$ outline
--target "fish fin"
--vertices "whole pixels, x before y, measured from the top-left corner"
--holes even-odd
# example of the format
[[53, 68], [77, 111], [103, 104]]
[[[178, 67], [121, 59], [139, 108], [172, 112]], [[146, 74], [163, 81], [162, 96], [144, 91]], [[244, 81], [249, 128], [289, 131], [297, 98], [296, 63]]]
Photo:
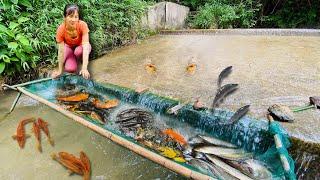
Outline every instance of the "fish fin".
[[13, 135], [12, 137], [15, 141], [17, 139], [17, 135]]
[[70, 170], [68, 170], [68, 174], [70, 177], [73, 173], [74, 175], [74, 172]]

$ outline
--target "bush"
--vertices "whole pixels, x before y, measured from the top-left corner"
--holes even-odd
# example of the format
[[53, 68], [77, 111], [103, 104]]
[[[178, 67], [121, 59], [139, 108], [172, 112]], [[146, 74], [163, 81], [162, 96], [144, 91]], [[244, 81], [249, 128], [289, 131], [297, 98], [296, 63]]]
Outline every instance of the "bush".
[[20, 13], [20, 9], [30, 6], [30, 4], [26, 3], [21, 3], [17, 1], [3, 1], [0, 7], [0, 13], [1, 11], [0, 20], [1, 24], [0, 25], [0, 74], [12, 75], [16, 71], [27, 71], [31, 68], [34, 68], [39, 59], [39, 56], [37, 56], [33, 47], [29, 39], [30, 39], [31, 35], [25, 32], [24, 29], [25, 25], [30, 21], [28, 13]]
[[197, 28], [206, 28], [204, 29], [211, 28], [246, 28], [253, 27], [256, 22], [256, 14], [259, 10], [259, 4], [252, 5], [251, 1], [232, 2], [228, 1], [229, 2], [219, 1], [212, 1], [207, 3], [203, 6], [199, 8], [199, 11], [192, 22], [193, 26]]

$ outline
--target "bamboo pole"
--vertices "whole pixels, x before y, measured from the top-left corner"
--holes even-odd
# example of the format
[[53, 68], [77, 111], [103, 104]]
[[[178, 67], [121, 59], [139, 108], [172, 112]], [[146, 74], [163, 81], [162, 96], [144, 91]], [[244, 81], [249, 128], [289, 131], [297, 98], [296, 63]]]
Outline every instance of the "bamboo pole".
[[8, 114], [12, 112], [14, 109], [22, 93], [23, 92], [19, 92], [16, 97], [8, 113]]
[[192, 170], [184, 166], [170, 160], [158, 154], [140, 146], [121, 137], [111, 132], [92, 123], [66, 110], [54, 103], [50, 102], [43, 98], [29, 92], [22, 87], [17, 87], [18, 90], [28, 96], [52, 108], [68, 117], [85, 126], [106, 137], [116, 143], [125, 147], [138, 154], [159, 164], [171, 170], [176, 172], [189, 178], [203, 180], [215, 179], [209, 176]]

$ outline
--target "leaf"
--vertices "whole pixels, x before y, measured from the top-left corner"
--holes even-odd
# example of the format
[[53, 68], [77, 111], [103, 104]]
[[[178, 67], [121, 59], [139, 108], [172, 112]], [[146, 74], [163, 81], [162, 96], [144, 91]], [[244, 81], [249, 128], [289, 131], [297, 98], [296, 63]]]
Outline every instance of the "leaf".
[[1, 75], [4, 70], [5, 68], [5, 63], [3, 62], [1, 62], [0, 65], [0, 73]]
[[19, 0], [19, 4], [20, 4], [27, 7], [32, 7], [31, 3], [27, 0]]
[[18, 26], [19, 26], [19, 24], [14, 22], [10, 22], [9, 27], [9, 29], [13, 30], [14, 29]]
[[12, 3], [16, 5], [18, 4], [18, 0], [11, 0]]
[[24, 36], [20, 34], [19, 33], [16, 37], [16, 41], [17, 40], [24, 45], [27, 46], [29, 45], [29, 40]]
[[19, 25], [20, 24], [29, 20], [29, 18], [25, 17], [19, 17], [18, 20]]
[[10, 63], [10, 60], [8, 56], [4, 55], [3, 59], [0, 55], [0, 58], [2, 58], [4, 62], [9, 63]]
[[13, 57], [9, 60], [16, 62], [19, 62], [21, 60], [17, 59], [19, 58]]
[[0, 32], [6, 33], [8, 29], [6, 28], [8, 27], [3, 26], [5, 25], [0, 24]]
[[22, 65], [24, 70], [26, 71], [30, 69], [30, 67], [27, 62], [23, 62]]
[[11, 49], [15, 50], [18, 46], [19, 45], [15, 42], [12, 42], [8, 43], [8, 48]]

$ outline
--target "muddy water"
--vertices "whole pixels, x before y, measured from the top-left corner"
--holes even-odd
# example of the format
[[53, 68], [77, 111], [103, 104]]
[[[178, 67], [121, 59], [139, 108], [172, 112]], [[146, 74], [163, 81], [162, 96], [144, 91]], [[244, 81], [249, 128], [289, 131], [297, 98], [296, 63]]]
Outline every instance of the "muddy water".
[[[16, 108], [11, 114], [6, 116], [5, 114], [10, 108], [11, 102], [14, 100], [16, 93], [14, 92], [4, 94], [0, 94], [1, 103], [0, 108], [0, 157], [1, 161], [0, 168], [0, 179], [79, 179], [82, 177], [76, 175], [69, 176], [67, 170], [57, 162], [51, 159], [51, 154], [63, 151], [69, 152], [79, 156], [79, 152], [82, 150], [87, 154], [91, 161], [92, 171], [92, 179], [163, 179], [184, 179], [184, 178], [128, 150], [99, 135], [92, 131], [44, 105], [25, 96], [22, 96]], [[26, 133], [32, 136], [28, 138], [24, 149], [20, 150], [17, 143], [10, 137], [16, 132], [16, 128], [19, 120], [27, 117], [41, 117], [50, 124], [49, 128], [55, 142], [54, 148], [48, 142], [46, 136], [42, 133], [42, 146], [43, 152], [39, 153], [36, 148], [36, 142], [32, 132], [31, 133], [32, 124], [26, 124]]]
[[[320, 37], [271, 36], [242, 36], [230, 35], [226, 36], [202, 35], [161, 35], [149, 39], [137, 45], [119, 49], [93, 62], [91, 68], [95, 79], [100, 82], [109, 82], [132, 88], [141, 87], [149, 87], [152, 92], [176, 98], [185, 101], [194, 101], [197, 96], [209, 107], [216, 91], [217, 76], [222, 69], [228, 66], [233, 65], [233, 73], [222, 83], [238, 83], [240, 88], [225, 101], [221, 107], [235, 110], [246, 104], [251, 104], [250, 114], [256, 118], [264, 117], [268, 107], [276, 102], [293, 107], [305, 105], [309, 102], [308, 96], [320, 95]], [[290, 135], [309, 141], [320, 143], [320, 110], [310, 110], [295, 114], [296, 122], [291, 124], [286, 123], [282, 124], [289, 130]], [[143, 67], [149, 58], [157, 66], [157, 72], [150, 75]], [[186, 73], [186, 67], [189, 61], [193, 61], [198, 65], [193, 76]]]

